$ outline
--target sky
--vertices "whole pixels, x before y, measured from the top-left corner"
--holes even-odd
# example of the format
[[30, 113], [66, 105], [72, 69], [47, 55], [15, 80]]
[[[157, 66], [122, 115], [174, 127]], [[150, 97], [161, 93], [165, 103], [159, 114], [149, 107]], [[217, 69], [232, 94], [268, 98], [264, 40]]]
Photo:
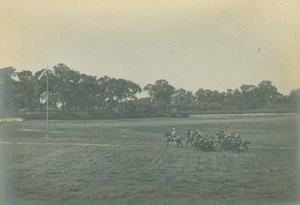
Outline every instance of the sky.
[[271, 80], [281, 93], [288, 94], [293, 89], [300, 88], [300, 0], [226, 0], [222, 1], [212, 0], [92, 0], [85, 1], [72, 0], [0, 0], [0, 68], [12, 66], [18, 71], [29, 70], [35, 72], [47, 66], [51, 67], [60, 63], [64, 63], [72, 69], [89, 75], [122, 78], [138, 83], [141, 87], [160, 79], [165, 79], [176, 88], [182, 88], [195, 92], [200, 88], [224, 91], [229, 88], [234, 89], [239, 87], [243, 84], [251, 84], [256, 85], [263, 80]]

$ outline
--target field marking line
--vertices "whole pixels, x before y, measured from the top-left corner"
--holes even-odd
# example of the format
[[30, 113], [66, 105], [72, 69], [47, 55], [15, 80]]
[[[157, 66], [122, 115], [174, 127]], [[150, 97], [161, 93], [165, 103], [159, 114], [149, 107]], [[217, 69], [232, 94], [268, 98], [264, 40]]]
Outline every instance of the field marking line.
[[[19, 129], [19, 131], [32, 132], [45, 132], [45, 130], [33, 129]], [[65, 131], [52, 130], [52, 131], [49, 132], [51, 133], [65, 133]], [[75, 133], [69, 133], [72, 134], [77, 134]]]
[[[69, 143], [63, 142], [59, 143], [51, 142], [18, 142], [4, 141], [0, 141], [0, 144], [4, 144], [19, 145], [64, 145], [81, 146], [90, 146], [107, 147], [139, 147], [150, 146], [148, 145], [129, 145], [107, 144], [101, 144], [83, 143]], [[153, 146], [155, 146], [154, 144]]]

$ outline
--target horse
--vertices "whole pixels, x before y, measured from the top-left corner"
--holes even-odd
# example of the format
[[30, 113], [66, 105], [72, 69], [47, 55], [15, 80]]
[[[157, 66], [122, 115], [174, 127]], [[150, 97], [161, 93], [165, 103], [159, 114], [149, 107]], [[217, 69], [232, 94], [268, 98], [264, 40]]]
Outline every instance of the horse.
[[165, 132], [165, 137], [167, 137], [166, 141], [163, 143], [168, 147], [169, 142], [176, 142], [177, 147], [178, 147], [180, 143], [181, 147], [183, 147], [183, 145], [181, 141], [181, 137], [176, 136], [172, 137], [172, 134], [169, 132]]
[[248, 144], [250, 144], [250, 142], [248, 141], [244, 141], [246, 142], [243, 142], [241, 147], [245, 147], [245, 148], [248, 152]]
[[194, 135], [193, 137], [190, 130], [188, 130], [184, 132], [184, 134], [186, 137], [186, 145], [185, 146], [187, 147], [189, 143], [192, 147], [192, 144], [194, 140]]

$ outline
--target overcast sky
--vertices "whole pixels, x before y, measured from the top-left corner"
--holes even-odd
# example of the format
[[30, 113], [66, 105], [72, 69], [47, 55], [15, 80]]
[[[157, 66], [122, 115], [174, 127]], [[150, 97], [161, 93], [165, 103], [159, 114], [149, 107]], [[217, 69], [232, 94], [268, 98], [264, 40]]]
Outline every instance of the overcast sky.
[[236, 88], [243, 84], [252, 84], [256, 85], [263, 80], [271, 80], [278, 88], [280, 92], [287, 94], [294, 88], [300, 88], [300, 1], [292, 0], [232, 0], [224, 1], [202, 0], [94, 0], [87, 1], [71, 0], [0, 0], [0, 68], [11, 66], [15, 67], [17, 71], [26, 70], [37, 71], [47, 66], [51, 67], [59, 63], [63, 63], [75, 70], [88, 74], [98, 76], [109, 76], [131, 80], [142, 86], [160, 79], [166, 79], [175, 87], [195, 91], [199, 88], [216, 89], [223, 92], [228, 88]]

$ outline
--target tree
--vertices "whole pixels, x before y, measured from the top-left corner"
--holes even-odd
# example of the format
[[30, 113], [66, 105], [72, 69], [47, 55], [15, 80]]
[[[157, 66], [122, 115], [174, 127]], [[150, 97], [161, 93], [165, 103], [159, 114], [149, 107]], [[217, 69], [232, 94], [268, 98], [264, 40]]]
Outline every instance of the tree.
[[226, 93], [225, 94], [225, 98], [224, 105], [226, 109], [232, 109], [234, 103], [233, 96], [233, 90], [231, 89], [227, 89]]
[[80, 78], [78, 82], [77, 88], [78, 89], [74, 90], [74, 96], [76, 97], [77, 101], [76, 105], [74, 106], [83, 111], [92, 111], [96, 108], [97, 102], [97, 98], [98, 88], [99, 86], [97, 82], [97, 77], [93, 76], [89, 76], [84, 74], [80, 74]]
[[16, 105], [15, 98], [16, 100], [15, 89], [15, 82], [14, 78], [15, 74], [15, 69], [12, 67], [5, 67], [7, 68], [0, 69], [0, 115], [7, 115], [16, 111]]
[[219, 92], [216, 90], [215, 90], [212, 92], [210, 106], [210, 110], [222, 110], [224, 108], [225, 98], [225, 92]]
[[206, 101], [205, 97], [205, 93], [204, 89], [201, 89], [201, 88], [197, 90], [195, 94], [196, 101], [201, 102]]
[[257, 108], [258, 106], [257, 99], [256, 101], [258, 94], [258, 89], [257, 87], [253, 85], [249, 85], [243, 84], [240, 88], [243, 101], [243, 105], [244, 109], [252, 109], [250, 110]]
[[185, 91], [187, 90], [180, 88], [182, 89], [179, 89], [175, 90], [174, 94], [172, 98], [173, 107], [177, 110], [186, 110], [190, 109], [191, 104], [194, 100], [194, 97], [192, 92], [190, 91]]
[[236, 89], [234, 90], [232, 95], [234, 104], [233, 103], [234, 109], [242, 109], [244, 108], [243, 105], [242, 93], [241, 92], [239, 89]]
[[141, 92], [142, 91], [139, 85], [130, 81], [123, 79], [117, 79], [113, 78], [108, 81], [107, 88], [109, 100], [114, 103], [115, 107], [116, 106], [118, 105], [117, 109], [121, 112], [126, 112], [128, 111], [127, 107], [129, 102], [134, 99], [136, 99], [136, 94]]
[[221, 93], [216, 90], [213, 91], [209, 89], [205, 89], [205, 90], [200, 88], [195, 94], [196, 101], [200, 103], [200, 109], [203, 110], [207, 111], [214, 110], [219, 110], [223, 109], [225, 101], [225, 92], [221, 92]]
[[123, 108], [125, 112], [132, 111], [128, 109], [131, 108], [132, 108], [132, 101], [137, 99], [136, 95], [137, 93], [141, 93], [142, 91], [141, 87], [137, 84], [131, 81], [127, 80], [125, 80], [125, 84], [127, 89], [125, 91], [125, 98], [123, 98]]
[[263, 108], [272, 108], [272, 105], [274, 101], [277, 97], [278, 95], [277, 88], [274, 86], [273, 86], [271, 81], [266, 81], [266, 80], [259, 83], [257, 93], [258, 91], [257, 99], [260, 107]]
[[35, 74], [33, 79], [35, 100], [37, 101], [38, 106], [38, 110], [41, 111], [45, 108], [44, 104], [46, 103], [47, 93], [47, 79], [46, 75], [49, 76], [48, 77], [48, 81], [49, 101], [49, 108], [51, 109], [55, 109], [57, 110], [58, 108], [62, 103], [61, 95], [60, 90], [62, 88], [60, 84], [59, 83], [57, 78], [53, 72], [48, 72], [45, 76], [44, 74], [40, 80], [37, 79], [41, 76], [41, 75], [44, 70], [45, 69], [38, 70]]
[[31, 71], [24, 71], [16, 73], [16, 74], [18, 78], [18, 81], [16, 81], [16, 101], [18, 110], [29, 111], [31, 112], [34, 111], [35, 107], [36, 107], [38, 102], [37, 103], [36, 97], [34, 92], [32, 92], [34, 89], [34, 84], [35, 80], [33, 75]]
[[274, 105], [277, 106], [275, 107], [280, 109], [285, 108], [289, 108], [293, 107], [293, 105], [291, 101], [291, 99], [289, 95], [284, 95], [280, 93], [278, 93], [276, 99], [274, 101]]
[[80, 73], [77, 71], [72, 70], [67, 66], [61, 63], [53, 67], [54, 71], [55, 79], [54, 77], [55, 83], [55, 91], [62, 106], [62, 109], [65, 110], [69, 111], [78, 109], [78, 105], [79, 106], [77, 101], [79, 96], [79, 82], [81, 79]]
[[292, 90], [290, 93], [290, 98], [292, 105], [296, 110], [297, 111], [299, 112], [300, 110], [300, 88], [298, 89]]
[[147, 98], [141, 98], [137, 99], [132, 102], [134, 104], [135, 108], [136, 111], [138, 112], [151, 113], [157, 111], [153, 105], [152, 106], [151, 98], [149, 97], [145, 97]]
[[162, 111], [168, 112], [170, 111], [169, 107], [171, 100], [171, 96], [174, 94], [175, 88], [171, 85], [166, 80], [162, 79], [156, 81], [155, 84], [149, 84], [145, 86], [143, 90], [146, 91], [148, 91], [148, 93], [152, 99], [152, 102], [161, 104]]
[[[158, 80], [153, 84], [146, 85], [143, 90], [148, 92], [150, 98], [138, 99], [136, 95], [142, 91], [141, 87], [137, 84], [131, 81], [124, 79], [117, 79], [106, 76], [100, 78], [80, 73], [61, 63], [54, 67], [54, 72], [48, 73], [49, 85], [49, 108], [58, 110], [60, 108], [67, 111], [87, 111], [89, 112], [98, 110], [103, 111], [130, 112], [155, 112], [157, 111], [170, 112], [170, 105], [177, 110], [199, 110], [206, 111], [226, 109], [245, 109], [249, 110], [258, 109], [278, 109], [295, 107], [299, 107], [299, 97], [300, 89], [291, 91], [289, 96], [279, 93], [271, 81], [262, 81], [257, 86], [244, 84], [235, 90], [229, 89], [225, 92], [220, 92], [216, 90], [204, 89], [198, 89], [194, 96], [192, 92], [182, 89], [176, 89], [164, 79]], [[42, 110], [46, 102], [47, 86], [45, 78], [41, 80], [37, 80], [43, 70], [38, 71], [34, 74], [30, 71], [25, 71], [17, 72], [11, 67], [0, 69], [0, 114], [8, 114], [18, 111], [31, 111]]]
[[108, 85], [111, 78], [107, 76], [105, 76], [97, 79], [97, 90], [96, 99], [98, 110], [99, 110], [103, 111], [107, 109], [108, 105], [107, 106], [107, 101], [109, 97]]

